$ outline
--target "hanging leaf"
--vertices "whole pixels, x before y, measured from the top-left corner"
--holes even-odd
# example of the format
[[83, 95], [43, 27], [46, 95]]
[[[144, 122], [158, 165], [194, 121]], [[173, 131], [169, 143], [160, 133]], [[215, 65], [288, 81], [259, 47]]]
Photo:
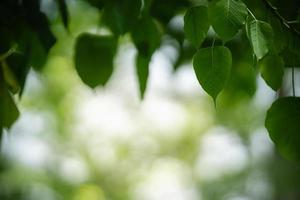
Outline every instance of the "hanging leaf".
[[69, 15], [66, 2], [65, 0], [57, 0], [58, 5], [62, 21], [66, 29], [68, 29], [69, 17]]
[[142, 100], [144, 97], [145, 92], [147, 85], [148, 78], [149, 72], [149, 65], [151, 58], [149, 58], [139, 54], [137, 54], [136, 59], [136, 70], [138, 78], [140, 94]]
[[199, 82], [203, 89], [216, 101], [217, 96], [224, 87], [229, 77], [232, 64], [232, 58], [230, 50], [226, 47], [222, 46], [217, 46], [215, 47], [211, 47], [198, 50], [193, 59], [193, 64], [196, 75]]
[[205, 39], [210, 25], [208, 19], [208, 14], [207, 7], [203, 6], [199, 6], [195, 7], [189, 8], [184, 17], [184, 29], [186, 37], [195, 47], [200, 47], [204, 39]]
[[289, 160], [300, 161], [300, 118], [300, 97], [286, 97], [278, 99], [274, 102], [269, 110], [268, 110], [266, 118], [265, 125], [268, 131], [271, 138], [275, 144], [280, 153]]
[[104, 7], [103, 16], [102, 14], [101, 22], [109, 28], [114, 34], [116, 36], [122, 35], [134, 28], [135, 26], [141, 11], [141, 0], [119, 0], [115, 1], [112, 1]]
[[111, 75], [113, 71], [113, 62], [114, 56], [116, 51], [117, 43], [114, 37], [110, 36], [102, 36], [86, 33], [80, 35], [77, 39], [75, 49], [75, 65], [77, 72], [84, 83], [88, 85], [93, 88], [99, 85], [103, 85], [107, 82]]
[[218, 1], [213, 1], [213, 2], [209, 4], [209, 18], [212, 25], [215, 31], [222, 39], [227, 40], [231, 39], [238, 31], [244, 23], [247, 16], [247, 8], [245, 4], [240, 0], [222, 0]]
[[0, 128], [2, 132], [2, 128], [10, 128], [12, 125], [17, 119], [19, 115], [19, 112], [12, 97], [7, 88], [6, 84], [4, 80], [4, 75], [2, 70], [2, 66], [0, 66], [1, 67], [0, 72]]
[[294, 67], [296, 68], [300, 68], [300, 58], [296, 53], [292, 52], [289, 48], [285, 48], [282, 52], [281, 54], [280, 54], [284, 61], [285, 65], [285, 67], [290, 68]]
[[288, 44], [288, 35], [289, 35], [287, 31], [285, 30], [283, 26], [284, 26], [278, 19], [273, 16], [269, 16], [269, 22], [272, 28], [273, 32], [273, 40], [271, 45], [272, 49], [272, 51], [278, 54], [284, 50]]
[[260, 71], [262, 76], [265, 81], [272, 89], [276, 91], [281, 87], [284, 73], [284, 63], [283, 59], [279, 56], [275, 55], [267, 55], [260, 63]]
[[140, 54], [146, 57], [151, 57], [155, 50], [159, 47], [160, 43], [161, 36], [157, 26], [154, 21], [150, 16], [143, 16], [137, 23], [137, 24], [133, 30], [132, 29], [131, 35], [133, 42], [138, 50]]
[[139, 86], [141, 98], [143, 98], [147, 85], [148, 76], [149, 72], [149, 63], [151, 59], [152, 55], [158, 47], [159, 47], [160, 43], [161, 36], [157, 26], [154, 21], [150, 16], [143, 16], [138, 22], [136, 27], [135, 27], [131, 33], [132, 40], [136, 47], [138, 51], [138, 53], [136, 57], [136, 70], [139, 82]]
[[249, 28], [249, 39], [254, 52], [256, 56], [259, 60], [265, 56], [269, 51], [269, 44], [272, 42], [273, 38], [273, 31], [271, 26], [267, 23], [262, 21], [257, 20], [253, 20], [247, 25]]

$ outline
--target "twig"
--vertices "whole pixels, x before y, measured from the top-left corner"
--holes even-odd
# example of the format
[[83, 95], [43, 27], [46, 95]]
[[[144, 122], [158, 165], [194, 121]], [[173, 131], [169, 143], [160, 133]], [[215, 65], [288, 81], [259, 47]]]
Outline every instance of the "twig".
[[268, 9], [280, 20], [283, 25], [284, 25], [293, 32], [297, 34], [299, 36], [300, 36], [300, 32], [292, 26], [290, 26], [289, 22], [278, 12], [277, 8], [272, 5], [268, 0], [262, 0], [262, 1], [266, 7]]

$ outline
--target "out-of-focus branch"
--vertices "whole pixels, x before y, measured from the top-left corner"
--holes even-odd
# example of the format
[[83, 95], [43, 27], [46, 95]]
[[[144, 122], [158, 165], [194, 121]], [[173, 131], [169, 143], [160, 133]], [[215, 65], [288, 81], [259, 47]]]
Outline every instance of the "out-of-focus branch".
[[288, 23], [290, 22], [284, 18], [278, 11], [276, 7], [271, 4], [268, 0], [262, 0], [262, 1], [266, 7], [268, 9], [280, 20], [282, 24], [288, 28], [290, 30], [295, 33], [299, 36], [300, 36], [300, 32]]

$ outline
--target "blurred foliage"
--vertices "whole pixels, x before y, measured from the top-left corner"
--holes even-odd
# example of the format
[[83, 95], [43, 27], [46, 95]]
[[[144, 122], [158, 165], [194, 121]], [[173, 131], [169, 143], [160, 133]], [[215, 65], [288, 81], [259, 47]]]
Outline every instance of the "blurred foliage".
[[[283, 79], [284, 74], [290, 67], [294, 71], [300, 66], [299, 7], [298, 0], [274, 1], [258, 0], [251, 1], [231, 0], [195, 1], [183, 0], [70, 0], [44, 1], [36, 0], [1, 0], [0, 5], [0, 132], [1, 136], [9, 129], [19, 116], [15, 101], [21, 104], [15, 94], [19, 94], [22, 106], [43, 113], [51, 113], [56, 120], [53, 132], [60, 133], [51, 138], [46, 132], [44, 137], [50, 137], [51, 145], [55, 150], [54, 154], [61, 155], [49, 162], [49, 166], [37, 170], [15, 163], [3, 154], [0, 164], [0, 199], [40, 199], [40, 195], [44, 194], [50, 199], [115, 199], [132, 199], [132, 191], [140, 180], [139, 173], [146, 177], [157, 158], [174, 158], [187, 165], [191, 172], [197, 159], [199, 144], [202, 134], [217, 124], [236, 131], [249, 152], [254, 131], [263, 125], [266, 109], [253, 104], [256, 92], [258, 75], [262, 77], [269, 86], [278, 93], [279, 99], [273, 105], [267, 115], [266, 126], [279, 152], [290, 160], [299, 160], [299, 97], [284, 97], [291, 92], [282, 86], [285, 82], [298, 77], [296, 73], [288, 80]], [[79, 145], [75, 142], [71, 127], [77, 123], [74, 116], [75, 102], [71, 100], [77, 95], [77, 87], [82, 87], [79, 80], [96, 89], [107, 83], [116, 67], [115, 55], [122, 45], [128, 41], [132, 42], [137, 50], [135, 61], [141, 97], [145, 98], [150, 72], [149, 67], [155, 53], [166, 44], [176, 50], [175, 56], [170, 58], [175, 74], [194, 58], [194, 67], [201, 86], [217, 101], [216, 110], [208, 103], [200, 108], [208, 112], [201, 117], [214, 119], [203, 128], [197, 128], [198, 119], [195, 113], [200, 112], [197, 99], [184, 100], [193, 122], [183, 130], [184, 134], [177, 140], [156, 138], [159, 142], [159, 150], [154, 153], [145, 148], [141, 153], [143, 158], [135, 157], [136, 149], [126, 143], [117, 145], [118, 162], [107, 168], [98, 164], [97, 159], [92, 158], [85, 143]], [[254, 199], [285, 199], [296, 200], [300, 198], [299, 165], [282, 159], [277, 153], [272, 153], [266, 160], [257, 162], [252, 157], [244, 169], [212, 181], [206, 181], [192, 176], [196, 186], [203, 199], [237, 199], [241, 198]], [[77, 183], [66, 180], [59, 172], [60, 160], [68, 158], [70, 152], [80, 156], [90, 174], [87, 180]], [[28, 75], [33, 70], [43, 74], [42, 89], [35, 93], [22, 97]], [[261, 196], [253, 186], [261, 179], [260, 174], [267, 177], [268, 187]], [[217, 51], [220, 47], [231, 52], [230, 58], [223, 60]], [[233, 61], [229, 66], [225, 65], [229, 59]], [[284, 101], [290, 101], [282, 105], [277, 105]], [[207, 55], [202, 55], [205, 50], [209, 51]], [[298, 86], [294, 80], [293, 87]], [[231, 68], [229, 76], [227, 68]], [[199, 21], [195, 19], [200, 16]]]

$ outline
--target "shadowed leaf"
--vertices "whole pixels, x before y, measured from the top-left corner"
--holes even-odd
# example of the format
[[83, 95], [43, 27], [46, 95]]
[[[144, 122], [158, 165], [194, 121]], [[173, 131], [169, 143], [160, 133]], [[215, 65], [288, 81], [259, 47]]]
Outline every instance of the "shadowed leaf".
[[288, 159], [296, 161], [300, 161], [300, 118], [300, 97], [285, 97], [279, 99], [274, 102], [269, 110], [268, 110], [266, 118], [265, 125], [268, 131], [271, 138], [275, 144], [277, 148], [282, 155]]
[[116, 49], [117, 43], [114, 37], [110, 36], [102, 36], [85, 33], [77, 38], [75, 49], [75, 65], [77, 72], [84, 83], [88, 85], [93, 88], [99, 85], [103, 85], [107, 82], [111, 75], [113, 71], [113, 61]]

